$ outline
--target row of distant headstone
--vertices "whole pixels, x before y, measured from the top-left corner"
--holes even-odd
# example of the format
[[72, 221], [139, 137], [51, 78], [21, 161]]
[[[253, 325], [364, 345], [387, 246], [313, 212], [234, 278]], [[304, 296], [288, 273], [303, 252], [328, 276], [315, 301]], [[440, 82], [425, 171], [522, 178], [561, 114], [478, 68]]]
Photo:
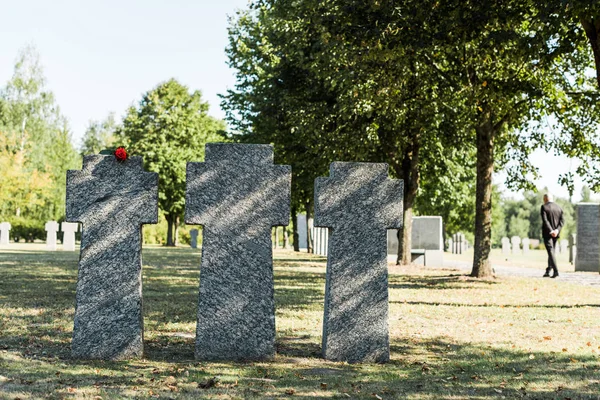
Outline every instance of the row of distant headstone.
[[471, 247], [469, 242], [468, 242], [463, 234], [459, 232], [455, 234], [447, 241], [448, 247], [448, 251], [453, 254], [461, 254], [466, 251]]
[[[46, 240], [46, 249], [50, 251], [57, 251], [57, 233], [59, 230], [63, 232], [63, 251], [75, 251], [75, 246], [76, 242], [75, 235], [79, 228], [79, 223], [65, 222], [59, 223], [55, 221], [48, 221], [45, 225], [45, 229], [47, 233]], [[0, 245], [9, 245], [9, 239], [11, 227], [11, 224], [7, 222], [2, 222], [0, 225]]]
[[[287, 226], [290, 216], [291, 166], [273, 165], [273, 147], [268, 145], [207, 144], [204, 163], [192, 162], [187, 164], [186, 183], [185, 224], [203, 225], [195, 356], [202, 360], [268, 359], [275, 354], [275, 311], [272, 248], [272, 226]], [[141, 259], [141, 225], [158, 222], [158, 174], [143, 171], [141, 157], [132, 157], [120, 163], [114, 156], [93, 155], [84, 157], [82, 170], [67, 172], [66, 218], [70, 222], [83, 223], [72, 346], [74, 358], [101, 359], [121, 359], [141, 356], [143, 352], [143, 333]], [[362, 361], [381, 362], [389, 360], [388, 281], [386, 242], [387, 229], [401, 229], [403, 213], [403, 181], [388, 179], [388, 164], [332, 162], [329, 176], [315, 180], [314, 226], [330, 228], [323, 322], [323, 356], [328, 360], [358, 362]]]
[[[538, 239], [522, 238], [514, 236], [509, 239], [508, 237], [504, 237], [501, 239], [502, 249], [502, 254], [506, 255], [513, 254], [527, 254], [532, 247], [534, 248], [538, 246], [540, 242]], [[558, 245], [555, 250], [559, 254], [563, 253], [564, 254], [568, 253], [570, 247], [569, 240], [565, 239], [561, 239], [558, 241]]]

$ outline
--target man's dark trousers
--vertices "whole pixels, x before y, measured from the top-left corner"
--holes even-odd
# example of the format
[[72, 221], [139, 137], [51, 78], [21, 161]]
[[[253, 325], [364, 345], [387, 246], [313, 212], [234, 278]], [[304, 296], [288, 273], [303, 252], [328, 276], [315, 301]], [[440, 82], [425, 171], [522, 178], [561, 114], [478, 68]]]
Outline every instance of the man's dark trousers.
[[558, 237], [553, 237], [549, 236], [544, 238], [544, 244], [548, 254], [548, 266], [546, 269], [546, 274], [549, 274], [552, 269], [554, 271], [554, 275], [558, 275], [557, 263], [555, 253], [556, 245], [558, 241]]

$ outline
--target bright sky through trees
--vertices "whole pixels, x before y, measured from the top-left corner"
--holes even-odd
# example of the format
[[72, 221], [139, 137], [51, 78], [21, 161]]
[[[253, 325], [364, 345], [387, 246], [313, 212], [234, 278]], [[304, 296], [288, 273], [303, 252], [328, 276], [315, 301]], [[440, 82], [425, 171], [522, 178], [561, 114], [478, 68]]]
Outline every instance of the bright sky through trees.
[[[90, 120], [102, 120], [112, 111], [120, 118], [125, 114], [127, 107], [139, 99], [142, 93], [173, 77], [192, 89], [199, 89], [210, 105], [209, 114], [219, 118], [225, 117], [219, 106], [218, 93], [223, 93], [234, 84], [233, 72], [226, 66], [225, 47], [227, 43], [227, 16], [247, 6], [247, 0], [195, 1], [180, 0], [171, 2], [152, 0], [84, 2], [71, 0], [38, 1], [28, 0], [18, 1], [0, 0], [3, 20], [0, 28], [0, 85], [10, 79], [18, 52], [27, 44], [32, 44], [39, 50], [47, 81], [47, 88], [54, 92], [63, 114], [67, 115], [77, 146]], [[548, 186], [556, 195], [566, 197], [568, 192], [557, 184], [558, 174], [575, 169], [576, 164], [538, 151], [532, 158], [544, 177], [536, 183], [540, 187]], [[576, 180], [574, 200], [580, 199], [581, 182]], [[500, 183], [504, 176], [498, 175], [496, 181]]]

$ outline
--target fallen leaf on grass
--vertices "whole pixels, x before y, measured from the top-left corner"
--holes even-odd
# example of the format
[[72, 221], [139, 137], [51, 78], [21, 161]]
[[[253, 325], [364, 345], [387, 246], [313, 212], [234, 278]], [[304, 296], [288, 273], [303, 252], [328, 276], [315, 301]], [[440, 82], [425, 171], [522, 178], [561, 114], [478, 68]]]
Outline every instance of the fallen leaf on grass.
[[322, 389], [324, 390], [327, 389], [327, 383], [320, 383], [321, 390]]
[[544, 336], [543, 339], [545, 340], [549, 340], [547, 341], [552, 340], [551, 336]]
[[220, 380], [216, 377], [213, 377], [203, 382], [198, 383], [198, 388], [207, 389], [211, 388], [215, 386], [216, 386], [219, 381]]
[[285, 394], [290, 395], [296, 394], [294, 393], [296, 392], [295, 389], [291, 388], [289, 390], [288, 388], [285, 392]]

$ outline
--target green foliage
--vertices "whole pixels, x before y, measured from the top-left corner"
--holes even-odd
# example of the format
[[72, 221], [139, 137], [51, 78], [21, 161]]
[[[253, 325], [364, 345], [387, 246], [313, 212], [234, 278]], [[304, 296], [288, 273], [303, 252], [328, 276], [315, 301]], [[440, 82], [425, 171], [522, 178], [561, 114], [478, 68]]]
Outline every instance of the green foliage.
[[138, 106], [130, 108], [118, 132], [124, 140], [130, 154], [142, 156], [146, 170], [159, 173], [159, 207], [164, 213], [169, 226], [167, 237], [167, 245], [175, 244], [173, 228], [177, 227], [184, 210], [185, 196], [186, 162], [204, 160], [204, 145], [209, 142], [224, 141], [225, 124], [208, 115], [208, 103], [203, 101], [199, 91], [189, 92], [188, 88], [172, 78], [144, 94]]
[[53, 94], [45, 88], [45, 80], [39, 56], [33, 47], [27, 47], [19, 54], [12, 79], [0, 91], [0, 160], [3, 175], [0, 179], [0, 218], [9, 220], [13, 217], [22, 217], [28, 220], [45, 221], [51, 219], [58, 220], [64, 216], [64, 211], [66, 170], [79, 167], [80, 159], [72, 144], [71, 135], [66, 121], [55, 102]]
[[117, 131], [118, 125], [115, 119], [114, 113], [110, 113], [104, 121], [90, 121], [89, 125], [82, 140], [81, 151], [81, 155], [94, 154], [98, 154], [103, 150], [108, 149], [112, 149], [118, 140]]

